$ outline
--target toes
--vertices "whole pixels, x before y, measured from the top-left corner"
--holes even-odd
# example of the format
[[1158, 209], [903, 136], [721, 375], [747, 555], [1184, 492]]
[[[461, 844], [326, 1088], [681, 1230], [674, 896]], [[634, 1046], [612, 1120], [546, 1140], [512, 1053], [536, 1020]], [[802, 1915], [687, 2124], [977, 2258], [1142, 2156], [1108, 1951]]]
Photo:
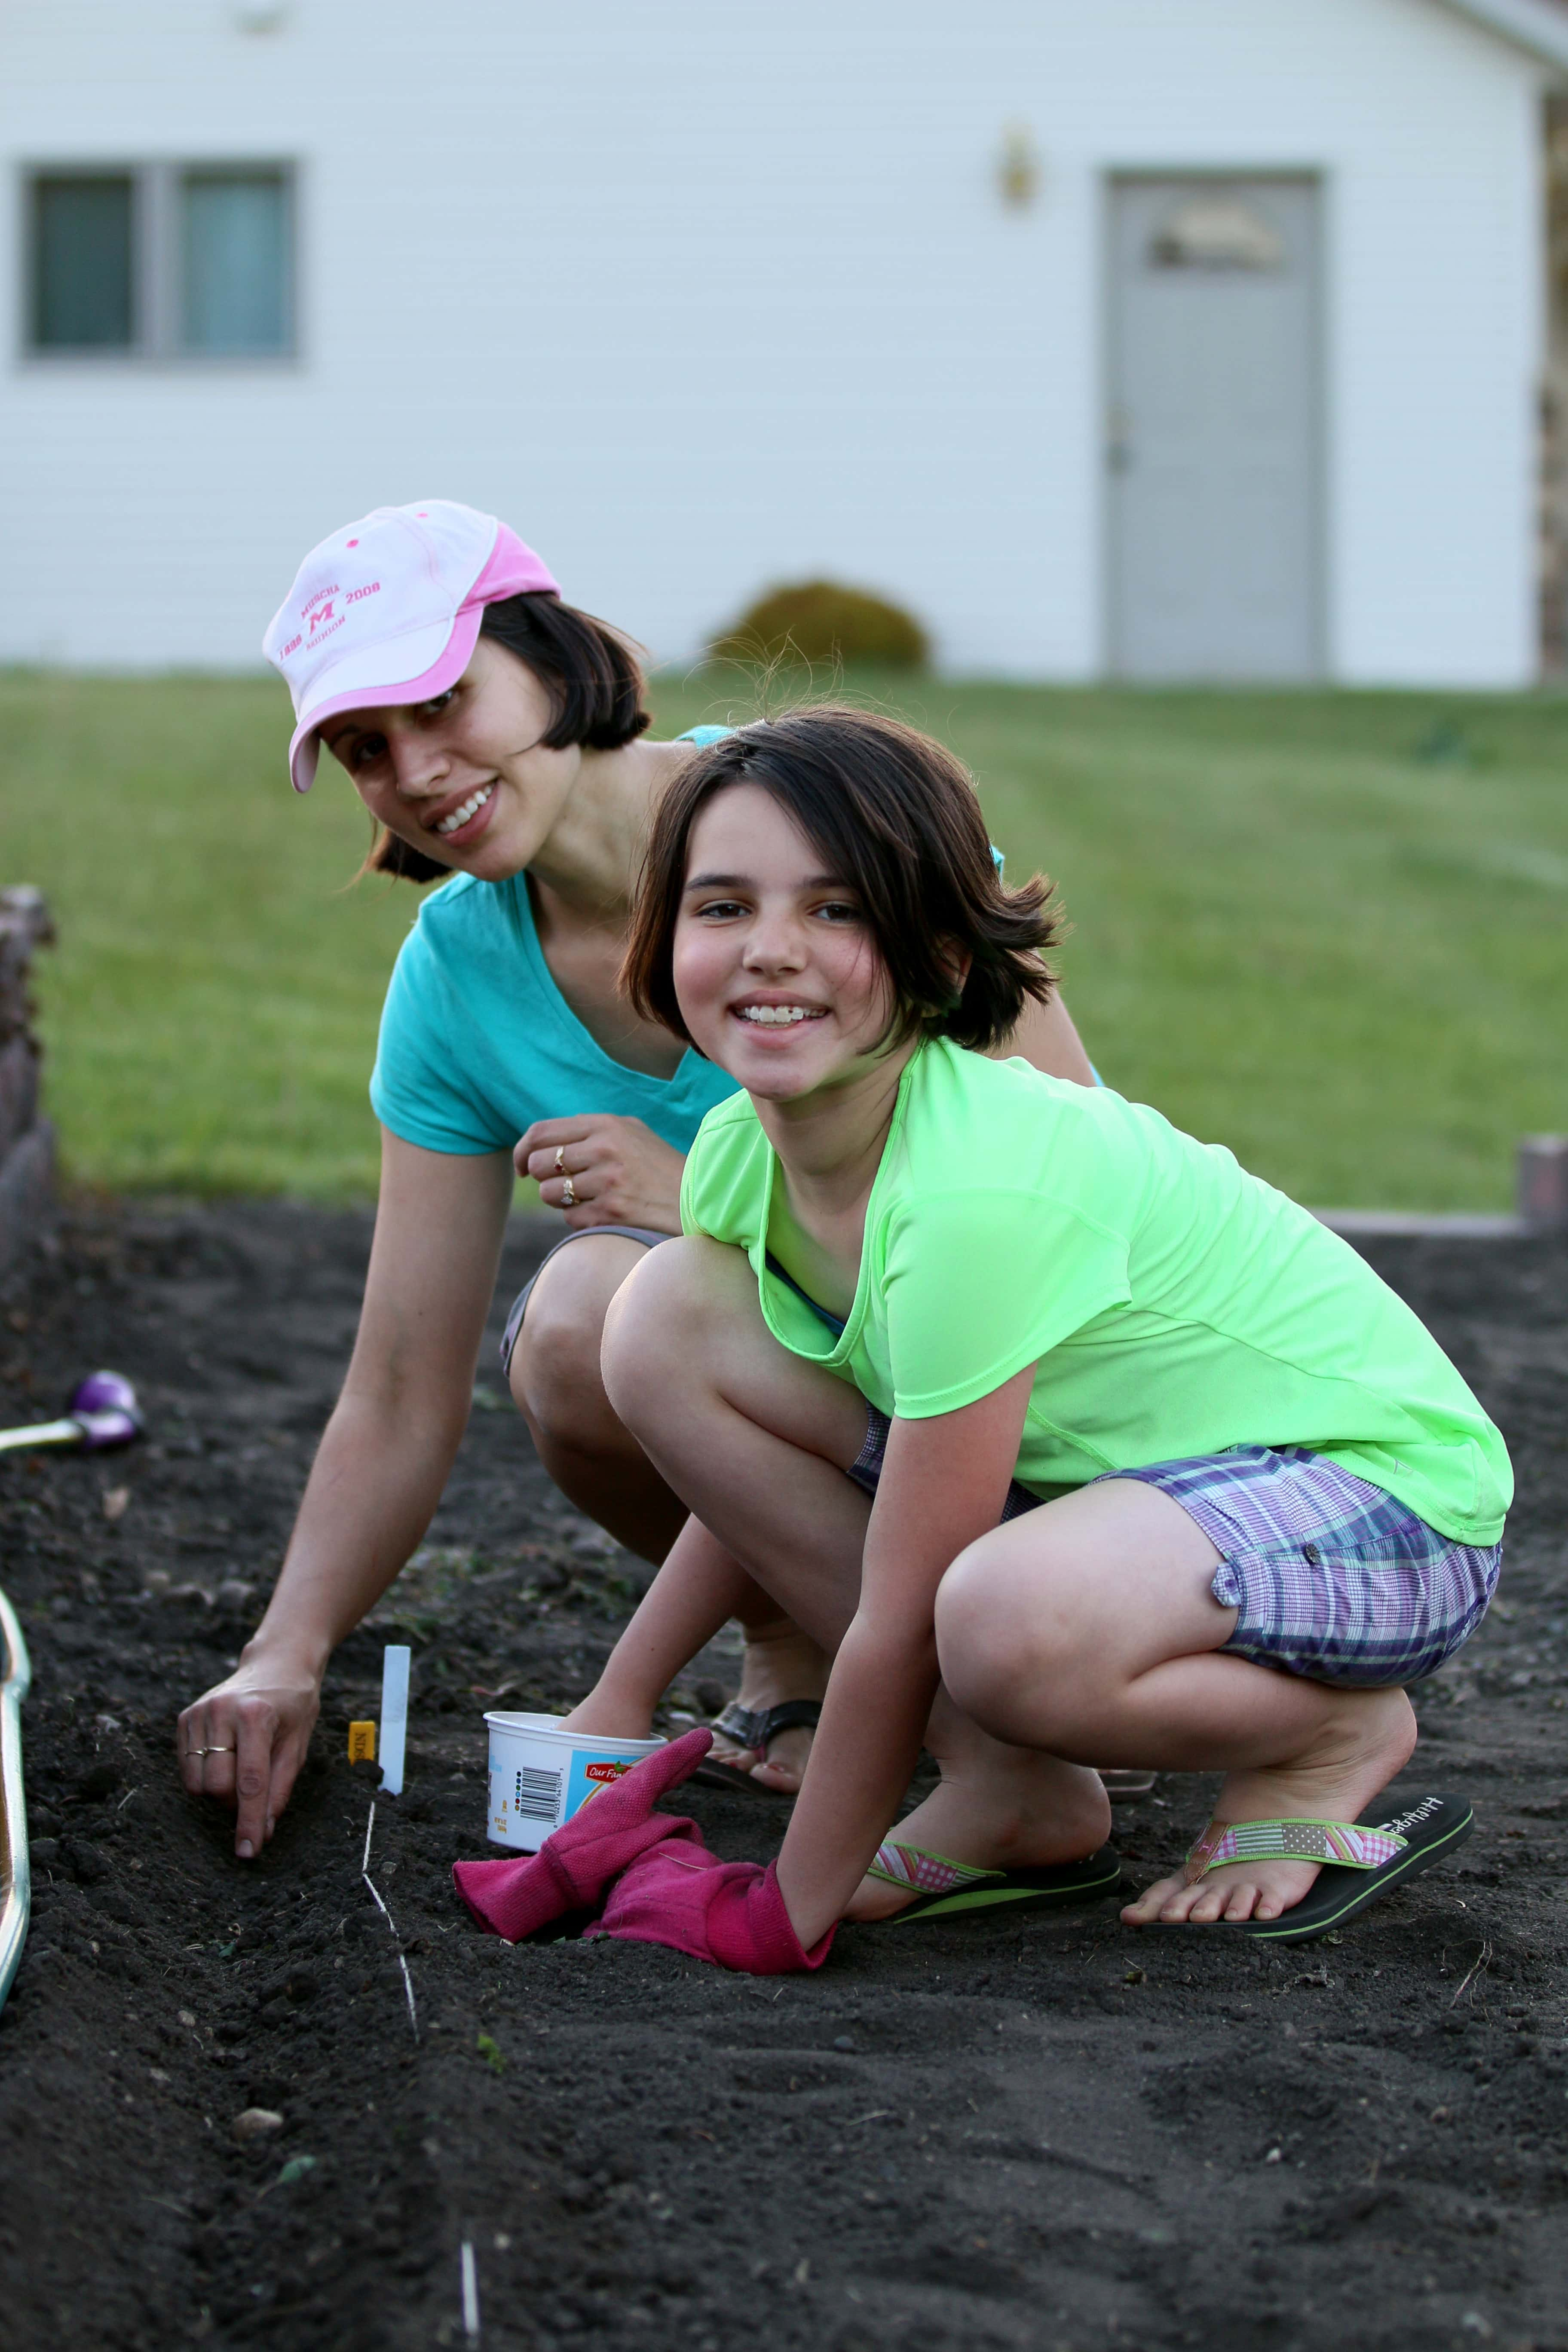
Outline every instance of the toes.
[[1130, 1925], [1142, 1926], [1182, 1916], [1174, 1907], [1187, 1891], [1180, 1880], [1167, 1879], [1152, 1884], [1131, 1904], [1124, 1907], [1121, 1915], [1123, 1922]]

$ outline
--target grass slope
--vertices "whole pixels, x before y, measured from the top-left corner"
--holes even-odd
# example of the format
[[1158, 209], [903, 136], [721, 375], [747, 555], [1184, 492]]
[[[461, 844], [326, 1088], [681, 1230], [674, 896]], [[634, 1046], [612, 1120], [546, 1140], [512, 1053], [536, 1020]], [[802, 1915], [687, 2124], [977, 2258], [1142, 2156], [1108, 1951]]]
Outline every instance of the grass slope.
[[[1441, 1208], [1507, 1206], [1515, 1136], [1568, 1125], [1562, 1015], [1568, 987], [1568, 703], [1547, 699], [1055, 689], [926, 680], [880, 682], [883, 700], [950, 740], [980, 775], [992, 827], [1016, 874], [1040, 864], [1059, 878], [1074, 929], [1063, 961], [1069, 1003], [1103, 1075], [1305, 1200]], [[412, 890], [374, 882], [343, 892], [366, 841], [366, 821], [335, 769], [300, 803], [283, 775], [288, 705], [270, 680], [95, 680], [0, 677], [0, 881], [37, 881], [55, 907], [61, 944], [38, 970], [50, 1099], [74, 1179], [104, 1187], [274, 1192], [344, 1201], [374, 1191], [377, 1146], [364, 1090], [385, 974], [416, 904]], [[750, 687], [731, 671], [657, 683], [658, 730], [754, 711]]]

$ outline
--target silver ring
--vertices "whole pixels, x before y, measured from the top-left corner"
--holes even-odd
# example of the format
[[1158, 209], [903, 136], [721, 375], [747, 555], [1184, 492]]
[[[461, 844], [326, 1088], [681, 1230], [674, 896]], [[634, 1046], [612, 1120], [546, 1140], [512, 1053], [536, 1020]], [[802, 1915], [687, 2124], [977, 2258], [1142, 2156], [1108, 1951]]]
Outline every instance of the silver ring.
[[576, 1196], [574, 1182], [569, 1175], [564, 1181], [562, 1197], [562, 1206], [569, 1209], [575, 1205]]
[[227, 1744], [216, 1744], [208, 1746], [194, 1747], [184, 1751], [187, 1757], [204, 1757], [212, 1753], [227, 1752], [236, 1752], [235, 1747]]

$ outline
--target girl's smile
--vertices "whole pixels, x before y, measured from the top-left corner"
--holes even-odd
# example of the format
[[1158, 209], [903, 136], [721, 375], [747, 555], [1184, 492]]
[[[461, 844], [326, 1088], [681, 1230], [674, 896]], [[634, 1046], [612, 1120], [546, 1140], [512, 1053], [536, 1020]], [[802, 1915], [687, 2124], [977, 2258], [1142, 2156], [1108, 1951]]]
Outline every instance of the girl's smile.
[[673, 979], [682, 1015], [699, 1048], [755, 1094], [784, 1102], [860, 1074], [885, 1048], [892, 1005], [885, 971], [853, 893], [841, 878], [824, 872], [822, 855], [769, 793], [742, 783], [720, 793], [704, 808], [691, 829], [687, 879], [673, 945]]

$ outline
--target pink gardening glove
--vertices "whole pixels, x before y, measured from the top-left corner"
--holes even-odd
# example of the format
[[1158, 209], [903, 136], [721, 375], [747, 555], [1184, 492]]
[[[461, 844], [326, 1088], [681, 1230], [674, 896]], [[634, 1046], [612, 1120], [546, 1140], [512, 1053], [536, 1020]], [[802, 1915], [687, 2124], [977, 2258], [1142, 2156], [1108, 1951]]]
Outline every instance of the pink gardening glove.
[[452, 1874], [459, 1895], [482, 1927], [513, 1943], [572, 1910], [597, 1909], [605, 1885], [650, 1847], [689, 1836], [702, 1843], [694, 1823], [653, 1813], [660, 1797], [689, 1778], [711, 1745], [712, 1733], [705, 1727], [691, 1730], [648, 1757], [593, 1798], [533, 1855], [455, 1864]]
[[789, 1918], [778, 1885], [775, 1866], [742, 1862], [722, 1863], [710, 1854], [698, 1837], [669, 1837], [632, 1862], [609, 1893], [596, 1935], [660, 1944], [738, 1971], [764, 1976], [819, 1969], [827, 1956], [835, 1931], [832, 1927], [809, 1952], [803, 1947]]

